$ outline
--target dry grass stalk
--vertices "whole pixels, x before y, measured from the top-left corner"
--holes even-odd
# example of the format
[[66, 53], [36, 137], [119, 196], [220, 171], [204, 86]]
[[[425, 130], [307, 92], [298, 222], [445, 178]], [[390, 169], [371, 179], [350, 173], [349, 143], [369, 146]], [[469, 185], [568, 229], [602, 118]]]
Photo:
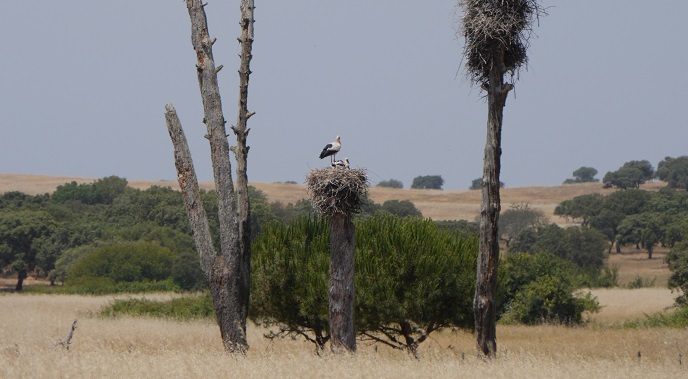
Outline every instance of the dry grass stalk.
[[466, 43], [464, 49], [467, 72], [472, 82], [482, 85], [487, 83], [492, 62], [496, 62], [494, 56], [498, 54], [501, 46], [505, 46], [504, 57], [505, 70], [513, 77], [518, 73], [519, 68], [528, 63], [526, 53], [532, 33], [532, 25], [534, 20], [545, 14], [545, 10], [539, 5], [537, 0], [459, 0], [459, 5], [464, 11], [462, 19], [462, 30]]
[[365, 169], [324, 168], [313, 170], [309, 173], [306, 179], [307, 190], [314, 208], [319, 212], [325, 215], [331, 216], [338, 213], [346, 214], [357, 213], [360, 209], [362, 200], [367, 196], [369, 185]]

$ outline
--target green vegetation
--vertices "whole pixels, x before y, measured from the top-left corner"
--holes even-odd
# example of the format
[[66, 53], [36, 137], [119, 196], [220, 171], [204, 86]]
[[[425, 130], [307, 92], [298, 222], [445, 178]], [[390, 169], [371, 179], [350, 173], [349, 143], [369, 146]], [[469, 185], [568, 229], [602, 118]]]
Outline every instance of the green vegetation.
[[511, 241], [522, 231], [531, 228], [535, 228], [547, 224], [547, 218], [541, 210], [530, 208], [528, 204], [513, 204], [510, 208], [500, 214], [499, 221], [499, 227], [500, 239], [505, 241], [507, 249]]
[[420, 210], [418, 210], [412, 202], [408, 200], [386, 200], [382, 205], [380, 210], [385, 211], [397, 216], [402, 217], [422, 217], [422, 214]]
[[[477, 236], [458, 237], [440, 228], [432, 221], [419, 218], [400, 218], [388, 215], [377, 215], [356, 222], [356, 330], [366, 338], [397, 348], [404, 348], [413, 351], [433, 331], [447, 327], [470, 327], [472, 323], [472, 294], [474, 289]], [[290, 224], [275, 223], [268, 225], [253, 245], [253, 266], [251, 307], [250, 314], [254, 321], [270, 326], [279, 325], [279, 330], [272, 337], [280, 335], [303, 335], [320, 349], [328, 339], [327, 306], [329, 228], [326, 220], [318, 218], [301, 218]]]
[[177, 321], [188, 321], [203, 318], [215, 318], [215, 312], [210, 294], [206, 290], [203, 294], [187, 295], [165, 301], [156, 301], [144, 298], [116, 299], [110, 304], [99, 311], [99, 315], [103, 317], [117, 317], [121, 316], [148, 317], [154, 317], [170, 319]]
[[659, 162], [656, 174], [656, 177], [660, 180], [666, 181], [669, 188], [674, 188], [688, 190], [688, 156], [681, 156], [677, 158], [666, 157], [663, 161]]
[[595, 168], [583, 166], [573, 172], [573, 178], [566, 179], [562, 184], [586, 183], [591, 182], [597, 182], [600, 180], [594, 177], [599, 172]]
[[605, 188], [609, 188], [614, 187], [622, 189], [626, 189], [633, 188], [638, 189], [640, 185], [654, 178], [655, 174], [654, 169], [650, 162], [646, 160], [640, 161], [630, 161], [625, 163], [617, 171], [609, 172], [604, 176], [603, 181]]
[[631, 329], [667, 327], [672, 328], [684, 328], [688, 327], [688, 306], [679, 307], [674, 313], [660, 313], [651, 315], [647, 315], [643, 318], [624, 322], [622, 325], [623, 328]]
[[500, 273], [498, 312], [501, 316], [501, 323], [513, 323], [536, 324], [542, 322], [572, 325], [581, 324], [583, 311], [596, 312], [600, 307], [596, 300], [589, 292], [576, 297], [574, 293], [577, 289], [575, 278], [576, 269], [573, 263], [547, 252], [540, 252], [536, 254], [519, 253], [515, 254], [509, 254], [503, 262]]
[[403, 184], [401, 181], [394, 179], [388, 179], [390, 180], [386, 180], [380, 181], [377, 185], [377, 187], [391, 188], [395, 188], [399, 189], [403, 188]]
[[411, 187], [413, 189], [434, 189], [441, 190], [444, 183], [443, 178], [439, 175], [429, 175], [425, 176], [418, 176], [414, 178]]

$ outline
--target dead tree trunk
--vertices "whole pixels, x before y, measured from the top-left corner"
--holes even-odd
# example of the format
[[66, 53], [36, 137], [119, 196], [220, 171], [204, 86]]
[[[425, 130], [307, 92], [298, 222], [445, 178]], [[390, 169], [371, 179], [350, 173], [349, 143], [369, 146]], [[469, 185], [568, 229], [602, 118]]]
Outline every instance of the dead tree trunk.
[[[243, 298], [240, 285], [241, 277], [241, 271], [236, 258], [240, 253], [237, 236], [238, 232], [238, 226], [234, 215], [220, 222], [222, 245], [220, 255], [214, 249], [206, 212], [201, 201], [197, 178], [186, 139], [176, 112], [172, 105], [168, 104], [166, 108], [166, 119], [168, 130], [174, 146], [175, 163], [178, 175], [178, 180], [184, 199], [187, 213], [193, 233], [196, 248], [199, 254], [201, 268], [209, 285], [210, 292], [213, 299], [217, 320], [224, 346], [228, 352], [245, 354], [248, 348], [246, 337], [246, 311], [243, 306]], [[226, 246], [227, 240], [231, 241], [232, 245]], [[223, 238], [222, 234], [232, 234]]]
[[[236, 137], [237, 145], [231, 148], [237, 162], [237, 194], [238, 216], [241, 255], [239, 264], [241, 272], [241, 289], [243, 309], [247, 312], [249, 304], [250, 278], [251, 236], [250, 209], [248, 190], [247, 165], [247, 159], [249, 148], [245, 142], [250, 130], [247, 126], [247, 121], [254, 113], [248, 111], [248, 90], [250, 74], [250, 62], [252, 57], [254, 0], [242, 0], [240, 5], [241, 11], [241, 18], [240, 23], [242, 31], [241, 35], [238, 39], [241, 45], [240, 66], [238, 71], [240, 79], [237, 124], [232, 129]], [[244, 320], [248, 314], [244, 314]]]
[[328, 313], [330, 326], [331, 348], [334, 353], [354, 352], [356, 348], [354, 321], [355, 290], [354, 281], [354, 248], [355, 242], [353, 218], [350, 213], [335, 213], [330, 218], [330, 274], [329, 297], [329, 308]]
[[477, 265], [477, 278], [474, 302], [475, 331], [478, 351], [491, 358], [496, 356], [496, 306], [495, 299], [497, 284], [497, 274], [499, 259], [499, 241], [498, 224], [500, 209], [500, 182], [499, 178], [501, 165], [501, 138], [503, 111], [508, 93], [514, 87], [510, 84], [505, 84], [503, 80], [504, 75], [503, 52], [497, 55], [490, 71], [489, 82], [483, 88], [488, 94], [488, 110], [487, 135], [483, 161], [482, 198], [480, 220], [480, 230], [479, 253]]
[[362, 200], [367, 196], [368, 188], [368, 182], [365, 170], [361, 169], [325, 168], [317, 170], [312, 170], [306, 178], [306, 182], [311, 201], [315, 210], [329, 217], [330, 223], [330, 280], [328, 292], [329, 302], [328, 310], [330, 333], [330, 343], [331, 349], [335, 354], [356, 351], [354, 321], [355, 290], [354, 279], [354, 261], [355, 233], [352, 215], [360, 210]]

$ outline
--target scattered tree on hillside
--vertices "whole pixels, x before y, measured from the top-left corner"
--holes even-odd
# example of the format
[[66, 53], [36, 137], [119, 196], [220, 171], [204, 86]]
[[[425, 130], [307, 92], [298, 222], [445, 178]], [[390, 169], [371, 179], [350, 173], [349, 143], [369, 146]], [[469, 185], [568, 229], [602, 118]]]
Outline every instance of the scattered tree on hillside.
[[595, 229], [578, 227], [563, 228], [555, 224], [551, 224], [537, 229], [525, 229], [513, 240], [509, 249], [509, 253], [519, 253], [524, 252], [529, 253], [546, 252], [570, 261], [582, 268], [600, 269], [603, 265], [606, 254], [606, 239], [604, 235]]
[[648, 160], [643, 160], [641, 161], [631, 161], [624, 163], [624, 165], [616, 171], [611, 172], [607, 172], [603, 179], [604, 187], [609, 188], [614, 187], [622, 189], [626, 189], [633, 188], [637, 189], [647, 181], [653, 179], [655, 175], [654, 169]]
[[399, 217], [422, 217], [422, 214], [410, 200], [386, 200], [382, 205], [381, 209]]
[[478, 352], [490, 358], [496, 357], [496, 308], [495, 299], [499, 254], [499, 241], [498, 224], [500, 208], [499, 178], [501, 165], [501, 138], [503, 111], [508, 93], [514, 88], [513, 84], [504, 81], [507, 74], [513, 81], [518, 71], [527, 61], [526, 52], [533, 22], [544, 12], [536, 0], [519, 0], [495, 2], [490, 0], [459, 0], [458, 5], [463, 11], [461, 31], [466, 41], [464, 49], [467, 70], [471, 81], [487, 93], [488, 110], [487, 133], [483, 164], [480, 248], [480, 254], [478, 259], [477, 282], [474, 301], [475, 329]]
[[439, 175], [428, 175], [424, 176], [418, 176], [414, 178], [411, 187], [413, 189], [434, 189], [441, 190], [444, 183], [443, 178]]
[[597, 182], [600, 180], [594, 177], [599, 172], [595, 168], [583, 166], [573, 172], [573, 178], [566, 179], [562, 184], [584, 183], [591, 182]]
[[620, 245], [631, 244], [635, 244], [637, 248], [644, 247], [648, 252], [648, 259], [652, 259], [653, 252], [655, 246], [664, 239], [665, 233], [665, 227], [668, 223], [666, 217], [656, 212], [646, 212], [627, 216], [621, 222], [618, 227], [617, 243]]
[[46, 246], [57, 229], [57, 223], [48, 213], [38, 210], [15, 209], [17, 210], [3, 210], [0, 214], [0, 267], [8, 266], [17, 273], [17, 282], [15, 291], [23, 291], [23, 283], [30, 273], [39, 268], [46, 272], [52, 270], [57, 256], [50, 253]]
[[400, 189], [403, 188], [403, 184], [401, 181], [394, 179], [388, 179], [390, 180], [385, 180], [381, 181], [376, 185], [379, 187], [392, 188], [396, 188]]
[[509, 246], [510, 241], [522, 231], [528, 228], [534, 228], [543, 225], [547, 223], [547, 218], [541, 210], [530, 208], [528, 204], [513, 204], [510, 208], [500, 214], [499, 223], [499, 227], [500, 239], [506, 242], [507, 249]]
[[604, 196], [597, 193], [581, 195], [568, 200], [566, 200], [559, 204], [554, 210], [554, 214], [575, 220], [580, 220], [582, 226], [588, 226], [590, 219], [598, 215], [601, 211], [604, 200]]
[[[200, 260], [200, 264], [210, 288], [224, 346], [228, 352], [243, 354], [247, 353], [246, 326], [250, 286], [250, 252], [251, 228], [247, 173], [247, 162], [248, 148], [246, 138], [248, 134], [247, 121], [254, 114], [247, 109], [249, 77], [251, 73], [250, 66], [252, 56], [254, 0], [241, 0], [241, 35], [238, 39], [241, 45], [239, 76], [239, 107], [236, 125], [231, 127], [236, 137], [237, 145], [229, 148], [217, 77], [222, 66], [215, 66], [212, 49], [215, 40], [209, 34], [204, 4], [199, 0], [186, 0], [191, 23], [192, 44], [198, 60], [196, 68], [204, 111], [204, 122], [207, 128], [206, 138], [210, 141], [211, 154], [218, 208], [220, 243], [219, 255], [215, 250], [207, 216], [202, 204], [195, 171], [187, 143], [176, 111], [170, 103], [166, 107], [166, 122], [174, 147], [175, 163], [182, 192]], [[236, 197], [229, 155], [230, 150], [234, 153], [237, 163], [237, 182]]]
[[659, 180], [666, 181], [669, 188], [676, 188], [688, 190], [688, 156], [681, 156], [676, 158], [666, 157], [663, 161], [659, 162], [656, 174], [656, 176]]

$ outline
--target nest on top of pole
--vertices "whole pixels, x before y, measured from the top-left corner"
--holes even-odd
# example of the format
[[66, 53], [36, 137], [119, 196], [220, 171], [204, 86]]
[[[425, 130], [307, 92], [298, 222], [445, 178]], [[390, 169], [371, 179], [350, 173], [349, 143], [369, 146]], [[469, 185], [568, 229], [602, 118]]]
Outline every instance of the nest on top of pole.
[[367, 195], [369, 185], [365, 169], [326, 168], [320, 169], [311, 170], [306, 179], [306, 186], [314, 209], [320, 213], [329, 216], [339, 213], [348, 214], [356, 213], [360, 211], [362, 201]]
[[481, 85], [487, 82], [494, 56], [503, 52], [504, 71], [508, 73], [513, 77], [523, 65], [527, 65], [527, 57], [526, 52], [532, 32], [533, 21], [546, 14], [546, 10], [539, 5], [537, 0], [460, 0], [459, 5], [464, 9], [461, 32], [465, 38], [464, 55], [466, 59], [466, 66], [468, 74], [472, 82]]

